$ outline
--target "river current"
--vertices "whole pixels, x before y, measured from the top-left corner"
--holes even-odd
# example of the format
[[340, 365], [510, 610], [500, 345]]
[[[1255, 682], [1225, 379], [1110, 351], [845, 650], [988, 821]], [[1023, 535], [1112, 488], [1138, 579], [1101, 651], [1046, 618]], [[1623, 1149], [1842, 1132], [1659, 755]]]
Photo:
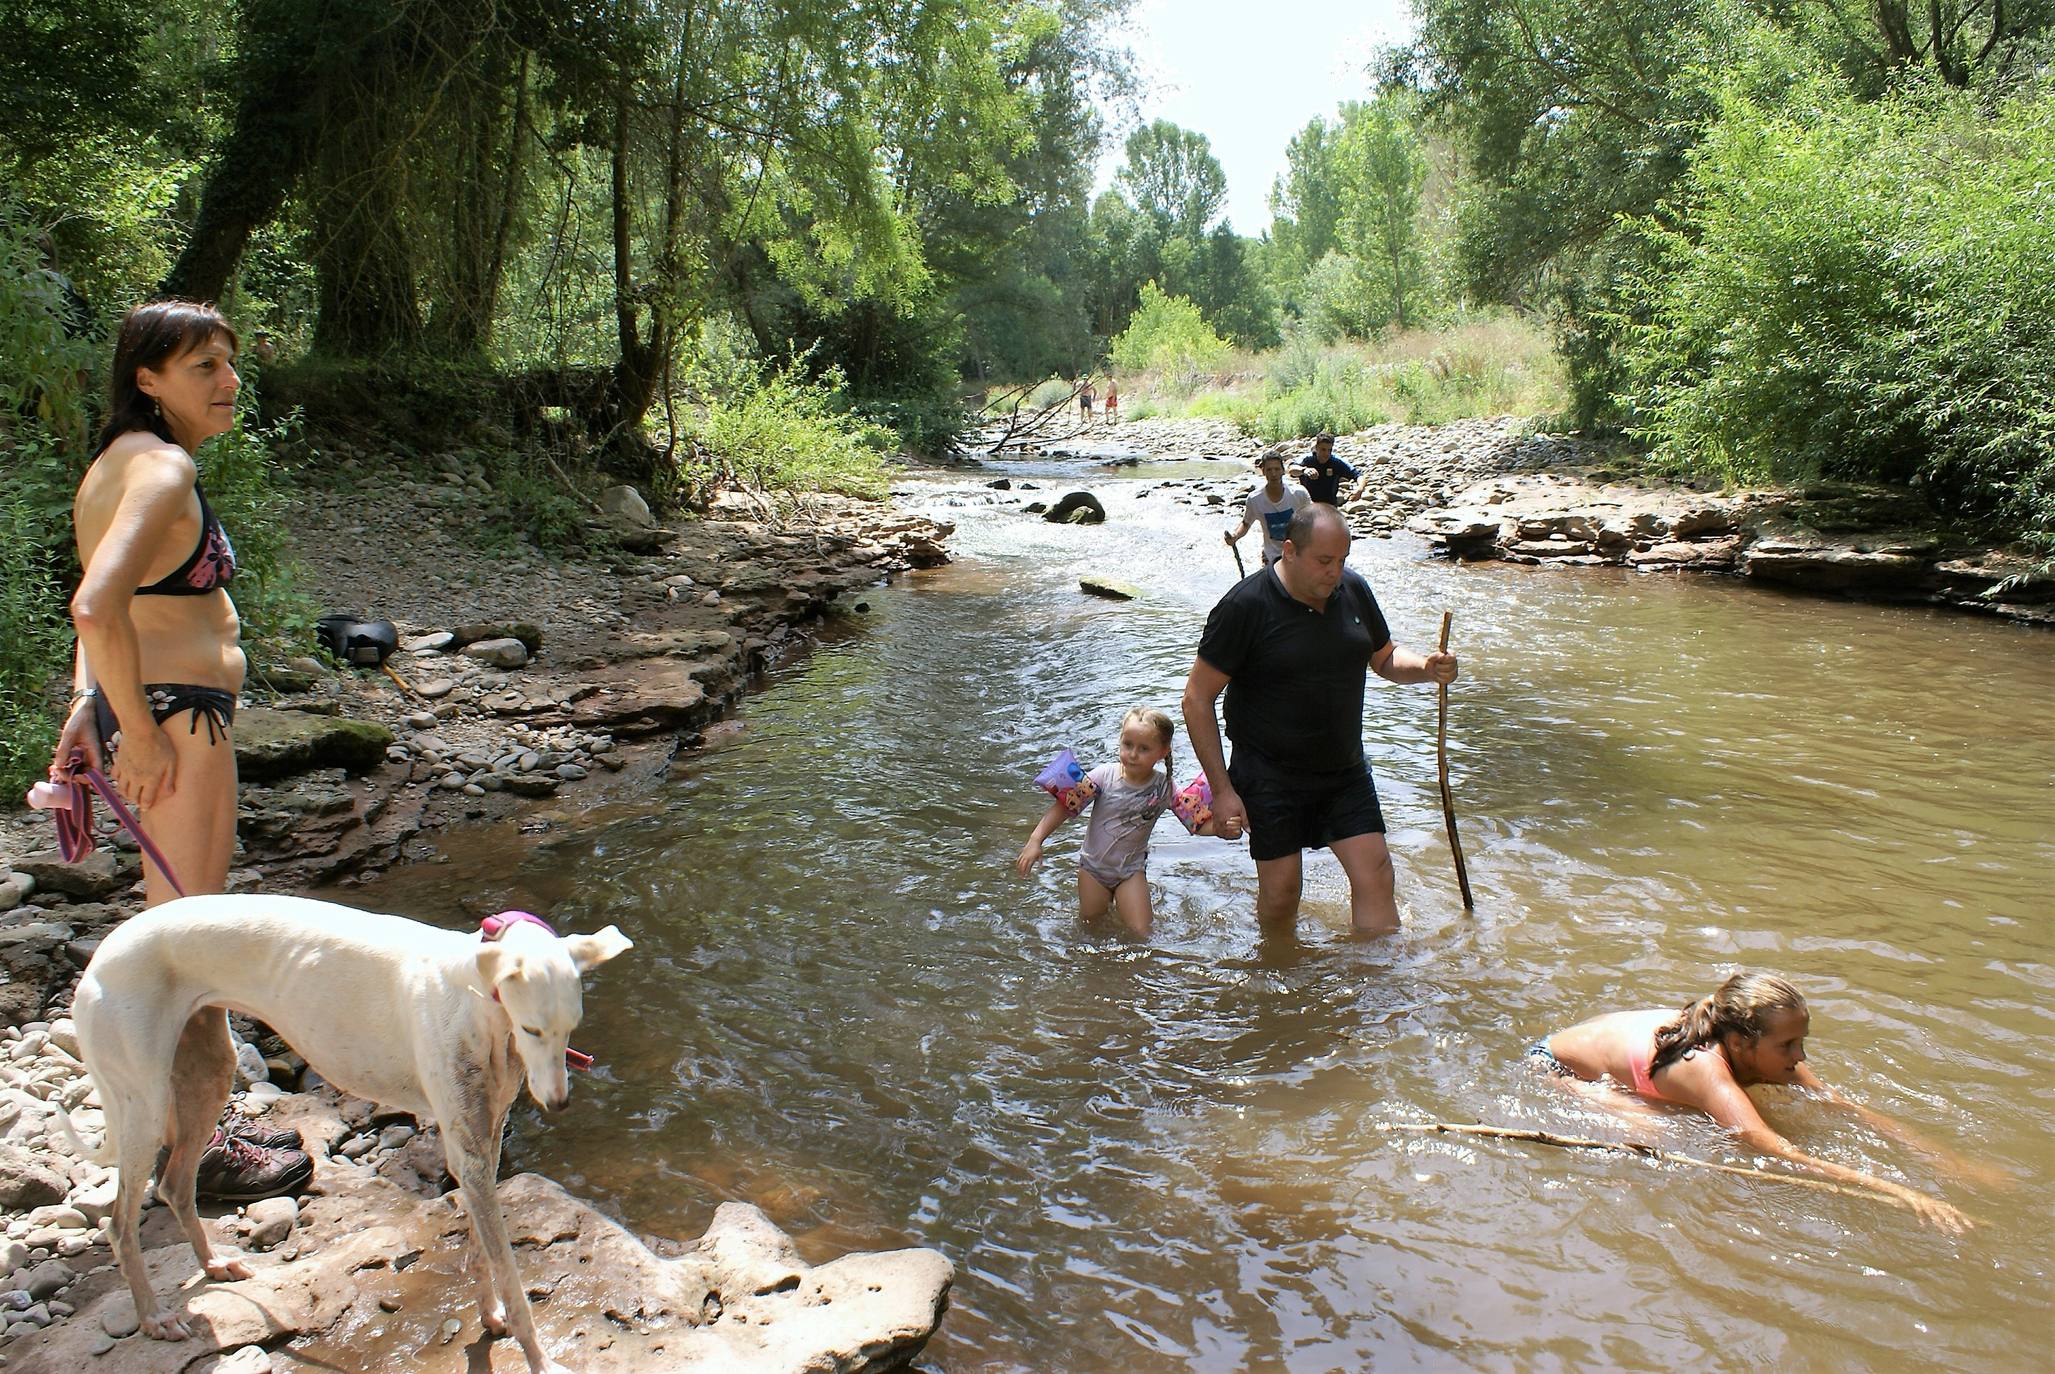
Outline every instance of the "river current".
[[[511, 1167], [543, 1171], [639, 1231], [693, 1238], [728, 1199], [759, 1204], [819, 1263], [854, 1249], [935, 1246], [958, 1266], [950, 1313], [918, 1367], [933, 1374], [1229, 1374], [1236, 1371], [2036, 1368], [2050, 1351], [2055, 1141], [2055, 638], [1958, 614], [1787, 597], [1716, 579], [1434, 562], [1413, 539], [1359, 540], [1352, 553], [1403, 644], [1427, 646], [1449, 608], [1463, 676], [1451, 693], [1449, 755], [1476, 913], [1460, 906], [1436, 794], [1434, 691], [1371, 681], [1364, 724], [1398, 870], [1401, 935], [1354, 940], [1339, 866], [1313, 855], [1296, 936], [1259, 934], [1247, 850], [1160, 822], [1150, 860], [1157, 928], [1143, 941], [1076, 917], [1073, 822], [1027, 880], [1010, 863], [1047, 801], [1030, 779], [1059, 747], [1105, 760], [1127, 706], [1175, 707], [1207, 609], [1235, 578], [1221, 510], [1175, 499], [1183, 482], [1235, 470], [1187, 463], [1104, 470], [1043, 462], [905, 482], [900, 504], [958, 522], [954, 563], [871, 591], [745, 704], [736, 733], [675, 765], [663, 789], [548, 828], [501, 826], [445, 835], [446, 862], [403, 868], [345, 899], [452, 925], [505, 905], [545, 911], [560, 930], [619, 923], [636, 948], [591, 976], [579, 1044], [604, 1061], [555, 1120], [518, 1108]], [[1809, 1151], [1941, 1194], [1982, 1222], [1953, 1239], [1884, 1204], [1607, 1154], [1389, 1131], [1404, 1121], [1476, 1121], [1619, 1139], [1625, 1128], [1521, 1069], [1534, 1038], [1602, 1009], [1683, 1004], [1740, 966], [1786, 973], [1812, 1003], [1811, 1063], [1826, 1081], [1990, 1167], [1964, 1177], [1816, 1102], [1758, 1089], [1767, 1118]], [[1049, 526], [1018, 507], [1086, 487], [1107, 505], [1104, 526]], [[1755, 1163], [1707, 1123], [1674, 1118], [1661, 1143], [1706, 1158]], [[1135, 585], [1130, 603], [1082, 595], [1087, 572]], [[1180, 783], [1196, 770], [1181, 735], [1173, 759]], [[1042, 491], [989, 491], [1000, 474]]]

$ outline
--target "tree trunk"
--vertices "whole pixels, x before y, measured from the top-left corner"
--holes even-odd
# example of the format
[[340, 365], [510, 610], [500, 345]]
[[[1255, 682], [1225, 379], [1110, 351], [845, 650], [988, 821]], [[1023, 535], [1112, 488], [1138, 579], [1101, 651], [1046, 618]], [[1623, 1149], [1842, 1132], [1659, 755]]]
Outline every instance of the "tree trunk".
[[310, 134], [316, 81], [306, 62], [313, 45], [310, 35], [288, 33], [292, 24], [305, 22], [300, 5], [253, 2], [245, 6], [241, 32], [243, 91], [229, 132], [206, 179], [192, 233], [160, 288], [166, 294], [207, 301], [218, 300], [230, 284], [251, 233], [270, 222], [311, 162], [315, 141]]

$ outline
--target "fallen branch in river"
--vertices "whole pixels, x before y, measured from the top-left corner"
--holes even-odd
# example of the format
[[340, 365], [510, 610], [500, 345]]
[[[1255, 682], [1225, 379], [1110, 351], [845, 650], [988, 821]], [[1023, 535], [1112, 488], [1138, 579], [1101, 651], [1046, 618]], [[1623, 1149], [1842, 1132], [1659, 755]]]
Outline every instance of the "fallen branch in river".
[[1585, 1149], [1630, 1154], [1662, 1162], [1685, 1165], [1887, 1203], [1912, 1211], [1911, 1205], [1893, 1195], [1842, 1185], [1831, 1181], [1749, 1167], [1730, 1165], [1672, 1152], [1634, 1141], [1609, 1141], [1559, 1135], [1548, 1131], [1445, 1122], [1403, 1122], [1381, 1124], [1380, 1129], [1392, 1132], [1455, 1134], [1528, 1141], [1566, 1148]]

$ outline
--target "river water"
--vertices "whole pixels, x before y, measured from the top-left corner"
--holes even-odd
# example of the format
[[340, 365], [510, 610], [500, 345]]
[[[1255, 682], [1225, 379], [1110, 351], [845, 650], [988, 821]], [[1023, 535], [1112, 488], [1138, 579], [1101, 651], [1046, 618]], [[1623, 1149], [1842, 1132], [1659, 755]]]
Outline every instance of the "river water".
[[[956, 563], [871, 592], [747, 703], [733, 737], [678, 764], [662, 791], [548, 828], [503, 826], [445, 836], [446, 862], [404, 868], [348, 899], [453, 925], [504, 905], [544, 910], [561, 930], [619, 923], [637, 947], [590, 978], [582, 1045], [604, 1061], [554, 1122], [519, 1108], [510, 1161], [548, 1174], [640, 1231], [693, 1238], [725, 1199], [759, 1204], [819, 1263], [853, 1249], [935, 1246], [958, 1266], [951, 1311], [919, 1367], [940, 1374], [1288, 1371], [2043, 1368], [2051, 1345], [2055, 1004], [2050, 988], [2055, 842], [2055, 638], [1962, 615], [1787, 597], [1717, 580], [1431, 562], [1413, 540], [1359, 540], [1353, 553], [1403, 643], [1421, 647], [1454, 611], [1451, 766], [1477, 912], [1461, 911], [1438, 810], [1432, 690], [1371, 682], [1365, 725], [1398, 869], [1402, 935], [1359, 942], [1332, 857], [1311, 857], [1297, 936], [1260, 936], [1246, 849], [1160, 823], [1150, 865], [1158, 924], [1146, 941], [1076, 917], [1073, 822], [1030, 880], [1010, 863], [1046, 802], [1029, 780], [1059, 746], [1103, 760], [1128, 705], [1175, 706], [1206, 611], [1235, 576], [1222, 518], [1162, 485], [1234, 471], [1188, 463], [1116, 470], [1019, 465], [982, 473], [1100, 494], [1111, 516], [1103, 527], [1049, 526], [964, 476], [911, 481], [900, 503], [959, 522]], [[1759, 1089], [1766, 1116], [1809, 1151], [1940, 1193], [1983, 1223], [1951, 1239], [1882, 1204], [1619, 1156], [1384, 1131], [1400, 1121], [1479, 1121], [1619, 1139], [1624, 1128], [1521, 1070], [1533, 1039], [1600, 1009], [1682, 1004], [1739, 966], [1785, 972], [1813, 1004], [1812, 1064], [1826, 1081], [1989, 1166], [1962, 1176], [1822, 1105]], [[1748, 1163], [1714, 1128], [1679, 1117], [1662, 1127], [1672, 1149]], [[1127, 604], [1080, 595], [1087, 571], [1136, 585]]]

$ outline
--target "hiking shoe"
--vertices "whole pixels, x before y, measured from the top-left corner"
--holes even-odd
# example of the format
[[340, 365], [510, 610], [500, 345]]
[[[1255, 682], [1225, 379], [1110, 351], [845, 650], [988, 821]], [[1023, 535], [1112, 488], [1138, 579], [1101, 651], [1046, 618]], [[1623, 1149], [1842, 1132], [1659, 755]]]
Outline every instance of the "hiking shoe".
[[248, 1117], [232, 1107], [220, 1118], [219, 1128], [227, 1134], [262, 1149], [300, 1151], [303, 1147], [303, 1138], [296, 1128], [268, 1126]]
[[248, 1202], [299, 1191], [311, 1178], [314, 1164], [308, 1155], [297, 1149], [273, 1149], [257, 1146], [217, 1128], [199, 1161], [196, 1185], [197, 1196], [214, 1201]]

